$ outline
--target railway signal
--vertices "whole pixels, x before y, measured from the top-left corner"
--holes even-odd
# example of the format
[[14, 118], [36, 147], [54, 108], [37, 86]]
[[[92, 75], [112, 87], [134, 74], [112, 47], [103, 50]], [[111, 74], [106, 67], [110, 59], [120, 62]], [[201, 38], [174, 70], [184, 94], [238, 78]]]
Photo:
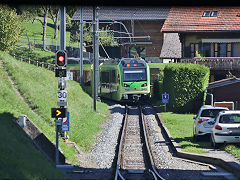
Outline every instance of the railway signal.
[[63, 118], [67, 117], [67, 108], [52, 108], [52, 118]]
[[56, 57], [56, 66], [59, 67], [65, 67], [67, 63], [67, 53], [63, 50], [59, 50], [58, 52], [57, 50]]

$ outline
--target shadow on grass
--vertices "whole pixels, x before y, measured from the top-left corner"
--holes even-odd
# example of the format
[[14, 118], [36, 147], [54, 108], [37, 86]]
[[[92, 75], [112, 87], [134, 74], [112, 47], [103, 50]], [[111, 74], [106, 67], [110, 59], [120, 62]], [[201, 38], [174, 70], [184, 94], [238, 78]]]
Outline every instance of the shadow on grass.
[[178, 143], [182, 143], [187, 142], [189, 143], [182, 144], [181, 147], [182, 148], [184, 149], [188, 147], [193, 147], [205, 149], [209, 149], [213, 147], [211, 147], [210, 139], [210, 135], [206, 135], [204, 136], [198, 137], [198, 140], [196, 141], [193, 140], [193, 137], [189, 137], [177, 138], [173, 139]]

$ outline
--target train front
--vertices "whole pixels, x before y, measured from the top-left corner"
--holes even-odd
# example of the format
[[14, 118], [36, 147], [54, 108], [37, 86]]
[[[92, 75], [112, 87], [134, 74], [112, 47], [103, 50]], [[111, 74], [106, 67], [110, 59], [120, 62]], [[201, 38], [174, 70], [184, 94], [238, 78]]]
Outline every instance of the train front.
[[122, 59], [120, 64], [121, 64], [122, 79], [121, 83], [122, 87], [122, 101], [133, 101], [146, 100], [149, 98], [150, 92], [150, 77], [149, 68], [147, 64], [143, 59], [134, 58], [130, 58], [128, 59]]

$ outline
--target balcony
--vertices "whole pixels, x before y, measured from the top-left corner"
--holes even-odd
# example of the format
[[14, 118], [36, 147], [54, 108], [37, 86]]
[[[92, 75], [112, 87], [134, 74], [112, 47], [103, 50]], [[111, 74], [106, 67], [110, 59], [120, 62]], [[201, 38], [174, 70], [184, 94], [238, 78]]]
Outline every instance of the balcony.
[[201, 58], [191, 58], [193, 59], [188, 58], [184, 58], [180, 59], [180, 62], [183, 63], [189, 63], [205, 65], [206, 66], [213, 70], [240, 70], [240, 57], [205, 57]]

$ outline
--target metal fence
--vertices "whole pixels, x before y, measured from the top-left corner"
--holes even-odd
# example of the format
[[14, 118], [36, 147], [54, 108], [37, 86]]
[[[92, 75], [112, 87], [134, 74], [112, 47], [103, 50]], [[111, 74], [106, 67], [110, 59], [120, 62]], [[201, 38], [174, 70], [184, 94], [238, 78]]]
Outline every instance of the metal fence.
[[39, 61], [31, 60], [30, 58], [26, 58], [22, 57], [23, 56], [18, 57], [14, 54], [11, 55], [14, 57], [14, 58], [23, 62], [27, 62], [28, 64], [32, 64], [37, 66], [40, 67], [50, 70], [55, 72], [55, 65], [50, 63], [41, 62]]
[[221, 70], [240, 70], [240, 58], [238, 57], [207, 57], [205, 58], [199, 58], [185, 59], [181, 59], [180, 62], [184, 63], [188, 63], [199, 64], [204, 65], [210, 68], [210, 69]]

